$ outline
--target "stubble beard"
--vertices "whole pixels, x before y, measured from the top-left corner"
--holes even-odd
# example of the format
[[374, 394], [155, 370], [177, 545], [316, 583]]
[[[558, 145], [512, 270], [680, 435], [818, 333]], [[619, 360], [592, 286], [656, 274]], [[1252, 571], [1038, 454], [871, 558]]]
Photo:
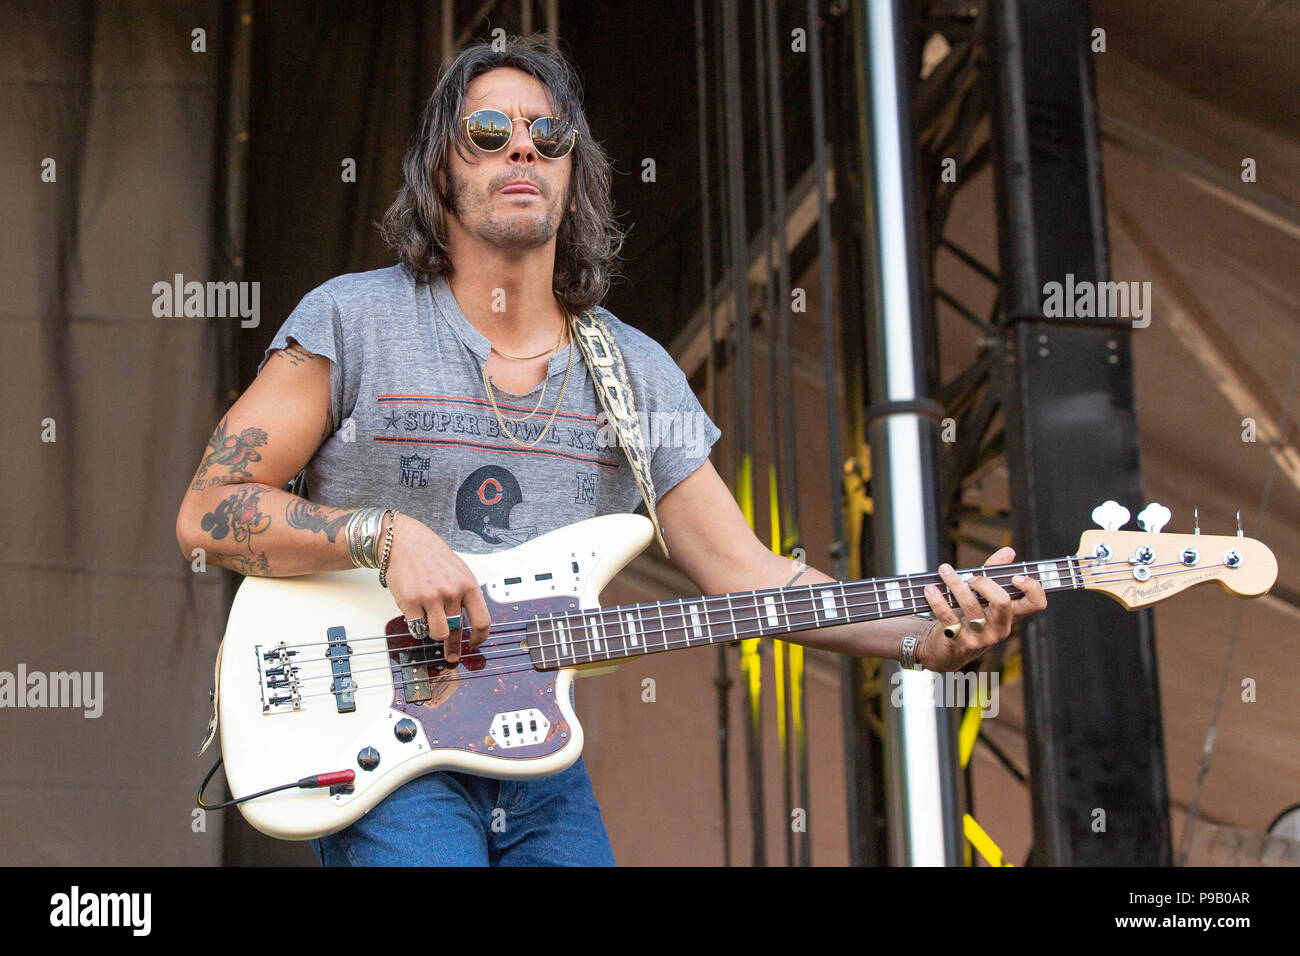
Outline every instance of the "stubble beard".
[[493, 207], [493, 199], [477, 202], [466, 203], [468, 188], [465, 182], [453, 172], [448, 171], [450, 192], [445, 199], [450, 210], [455, 214], [466, 231], [492, 246], [513, 251], [525, 251], [543, 246], [557, 234], [562, 216], [562, 208], [557, 204], [547, 204], [545, 215], [523, 217], [498, 214]]

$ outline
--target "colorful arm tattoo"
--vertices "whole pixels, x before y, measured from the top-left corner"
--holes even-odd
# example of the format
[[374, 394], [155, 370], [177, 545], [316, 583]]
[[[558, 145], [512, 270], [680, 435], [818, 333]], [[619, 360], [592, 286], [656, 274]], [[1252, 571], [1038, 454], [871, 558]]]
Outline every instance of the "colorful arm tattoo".
[[210, 534], [214, 540], [220, 541], [230, 537], [235, 543], [245, 544], [251, 555], [253, 552], [253, 537], [266, 532], [271, 524], [271, 518], [259, 511], [260, 497], [268, 486], [246, 484], [235, 486], [233, 492], [201, 518], [201, 527]]
[[[196, 490], [221, 484], [231, 483], [235, 480], [246, 480], [253, 477], [247, 466], [263, 459], [256, 449], [266, 444], [268, 435], [263, 429], [252, 427], [246, 428], [237, 436], [228, 435], [226, 431], [227, 419], [223, 417], [208, 443], [209, 452], [200, 465], [191, 489]], [[227, 470], [223, 476], [206, 478], [208, 469], [222, 466]]]
[[350, 511], [335, 515], [331, 514], [335, 509], [326, 509], [307, 501], [299, 499], [289, 503], [286, 509], [286, 521], [289, 527], [316, 533], [324, 533], [331, 543], [335, 542], [337, 534], [347, 523], [354, 513]]

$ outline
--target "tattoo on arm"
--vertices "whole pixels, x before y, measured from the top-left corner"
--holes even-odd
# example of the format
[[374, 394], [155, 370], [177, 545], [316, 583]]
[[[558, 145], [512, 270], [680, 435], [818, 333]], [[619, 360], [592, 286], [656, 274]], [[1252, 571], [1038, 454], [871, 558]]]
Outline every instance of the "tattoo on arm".
[[240, 554], [214, 553], [209, 557], [212, 563], [238, 572], [247, 576], [273, 576], [265, 553], [258, 553], [252, 557], [247, 557]]
[[[234, 542], [246, 545], [250, 555], [256, 555], [253, 548], [253, 537], [266, 532], [271, 527], [271, 517], [260, 512], [260, 498], [267, 486], [246, 484], [236, 487], [233, 492], [201, 518], [201, 528], [210, 533], [215, 542], [230, 538]], [[265, 561], [265, 554], [260, 557]]]
[[[208, 443], [209, 451], [201, 463], [190, 490], [200, 490], [220, 484], [234, 483], [231, 480], [245, 480], [252, 477], [248, 466], [263, 459], [257, 449], [267, 443], [267, 433], [262, 429], [254, 427], [245, 428], [236, 436], [226, 433], [227, 419], [223, 417]], [[207, 478], [208, 469], [224, 467], [227, 473], [219, 477]]]
[[319, 506], [303, 500], [297, 500], [289, 503], [286, 509], [286, 522], [289, 527], [324, 534], [331, 543], [335, 542], [338, 533], [347, 523], [354, 513], [350, 511], [335, 515], [329, 514], [335, 509], [326, 510]]
[[295, 366], [301, 365], [311, 359], [316, 354], [307, 350], [296, 342], [290, 342], [285, 349], [278, 350], [272, 355], [281, 355]]
[[334, 430], [333, 426], [332, 413], [331, 407], [327, 406], [325, 410], [325, 423], [320, 440], [322, 443], [331, 436]]

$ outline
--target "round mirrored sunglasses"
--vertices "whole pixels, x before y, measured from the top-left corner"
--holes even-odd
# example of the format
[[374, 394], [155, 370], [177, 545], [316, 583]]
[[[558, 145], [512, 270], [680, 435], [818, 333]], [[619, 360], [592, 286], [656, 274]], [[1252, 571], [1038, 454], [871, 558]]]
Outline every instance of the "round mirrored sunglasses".
[[[473, 112], [464, 119], [468, 136], [473, 145], [484, 152], [496, 152], [504, 148], [510, 142], [514, 122], [520, 119], [527, 121], [527, 117], [519, 117], [513, 120], [500, 110], [484, 109]], [[535, 148], [539, 154], [548, 159], [559, 160], [570, 152], [576, 141], [576, 130], [552, 116], [545, 116], [532, 121], [529, 125], [529, 132]]]

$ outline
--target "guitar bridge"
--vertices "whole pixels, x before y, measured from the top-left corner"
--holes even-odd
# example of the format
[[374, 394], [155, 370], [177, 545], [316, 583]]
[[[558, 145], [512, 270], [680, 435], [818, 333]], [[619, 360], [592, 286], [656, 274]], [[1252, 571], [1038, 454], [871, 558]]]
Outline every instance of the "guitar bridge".
[[293, 659], [299, 652], [291, 649], [283, 640], [277, 645], [264, 649], [264, 645], [256, 645], [255, 650], [263, 714], [286, 713], [296, 712], [302, 708], [302, 696], [299, 684], [299, 670]]

